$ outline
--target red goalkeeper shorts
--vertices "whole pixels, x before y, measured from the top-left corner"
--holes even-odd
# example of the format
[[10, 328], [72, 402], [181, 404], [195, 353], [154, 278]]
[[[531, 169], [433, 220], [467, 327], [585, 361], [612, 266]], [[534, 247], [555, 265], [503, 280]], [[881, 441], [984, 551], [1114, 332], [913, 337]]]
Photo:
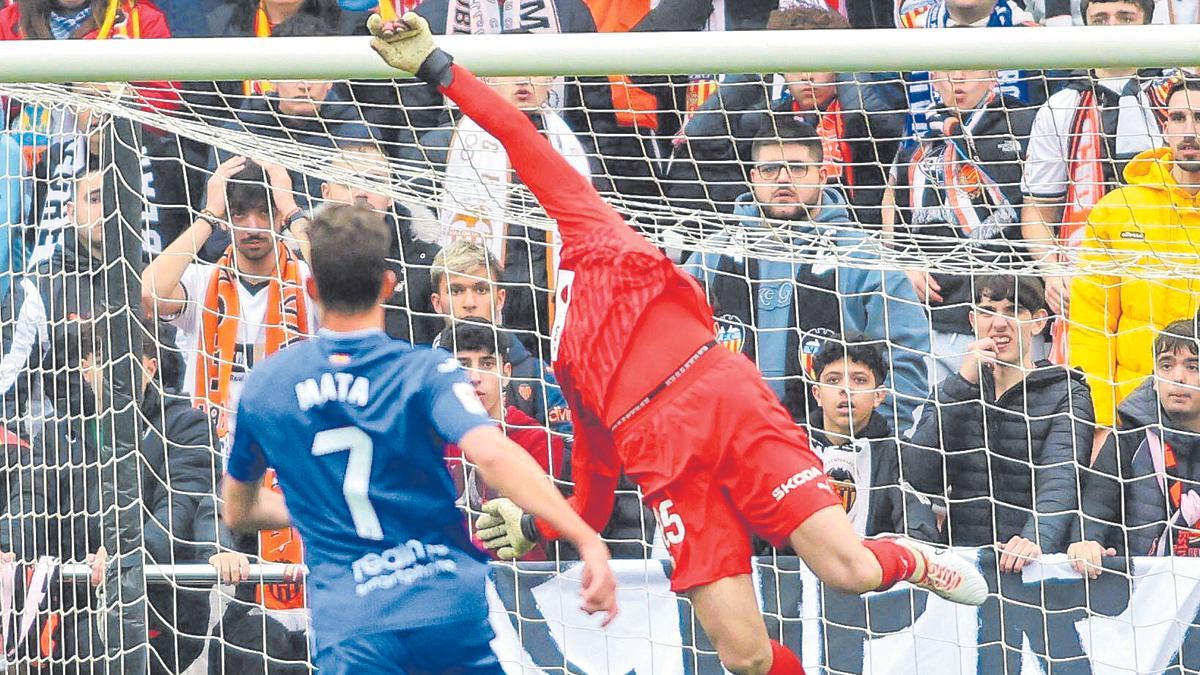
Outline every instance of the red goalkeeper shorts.
[[810, 451], [805, 432], [795, 424], [749, 359], [717, 347], [704, 354], [695, 364], [613, 432], [627, 475], [641, 487], [658, 520], [674, 563], [671, 587], [677, 593], [727, 577], [751, 573], [752, 532], [778, 546], [815, 511], [841, 503], [827, 482], [821, 461]]

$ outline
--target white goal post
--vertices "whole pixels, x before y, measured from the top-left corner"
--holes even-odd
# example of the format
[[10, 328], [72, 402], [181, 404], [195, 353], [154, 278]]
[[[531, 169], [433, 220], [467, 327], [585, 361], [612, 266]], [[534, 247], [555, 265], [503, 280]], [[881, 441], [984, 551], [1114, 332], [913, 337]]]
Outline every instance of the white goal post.
[[[478, 278], [479, 266], [461, 274], [488, 285], [495, 307], [493, 316], [537, 362], [539, 345], [549, 344], [553, 319], [538, 314], [539, 304], [555, 296], [555, 227], [523, 185], [509, 177], [507, 157], [495, 150], [477, 151], [487, 135], [459, 120], [438, 94], [411, 109], [361, 95], [372, 87], [392, 90], [397, 95], [428, 87], [384, 65], [363, 36], [254, 39], [85, 40], [0, 42], [0, 101], [22, 111], [23, 132], [5, 131], [0, 115], [0, 203], [13, 184], [22, 195], [10, 218], [0, 209], [0, 233], [13, 232], [41, 249], [26, 252], [35, 262], [10, 272], [13, 280], [25, 275], [22, 293], [29, 295], [47, 278], [56, 283], [85, 276], [79, 269], [60, 274], [51, 252], [75, 239], [63, 234], [82, 224], [73, 219], [79, 211], [76, 181], [95, 169], [96, 159], [105, 173], [103, 205], [109, 274], [135, 285], [145, 263], [162, 251], [148, 245], [154, 219], [177, 220], [175, 234], [186, 232], [203, 213], [205, 182], [220, 162], [235, 154], [284, 167], [292, 184], [287, 188], [302, 204], [297, 210], [310, 213], [324, 203], [358, 200], [387, 215], [400, 233], [405, 218], [411, 226], [421, 261], [403, 260], [399, 267], [428, 275], [437, 246], [454, 245], [450, 232], [464, 216], [495, 221], [494, 235], [507, 255], [509, 243], [517, 242], [529, 273], [514, 279], [492, 278], [490, 248], [482, 253], [486, 278]], [[715, 160], [688, 146], [685, 130], [671, 129], [658, 136], [634, 125], [621, 129], [568, 126], [564, 120], [573, 114], [586, 125], [602, 114], [616, 117], [616, 109], [593, 109], [583, 93], [571, 102], [544, 103], [530, 114], [547, 114], [541, 121], [559, 152], [574, 161], [573, 168], [589, 172], [604, 198], [648, 238], [682, 262], [690, 258], [689, 270], [706, 288], [720, 274], [746, 283], [730, 292], [748, 297], [744, 311], [753, 317], [789, 303], [788, 311], [833, 312], [841, 330], [799, 325], [799, 316], [762, 328], [718, 308], [715, 321], [719, 343], [756, 359], [766, 379], [782, 398], [797, 396], [809, 407], [815, 382], [810, 369], [817, 348], [850, 332], [871, 334], [869, 341], [881, 350], [886, 382], [876, 382], [887, 393], [877, 405], [888, 429], [885, 438], [899, 446], [909, 442], [915, 415], [940, 405], [930, 394], [939, 353], [929, 304], [919, 300], [905, 273], [937, 272], [958, 277], [986, 273], [1048, 277], [1073, 274], [1134, 276], [1147, 285], [1200, 287], [1200, 253], [1152, 250], [1150, 265], [1135, 256], [1082, 256], [1100, 250], [1053, 240], [1000, 255], [968, 236], [891, 232], [881, 223], [852, 216], [795, 237], [780, 218], [758, 218], [765, 226], [756, 230], [744, 227], [744, 203], [758, 199], [740, 172], [732, 182], [744, 192], [721, 203], [714, 195], [721, 182], [703, 172], [704, 162], [728, 164], [738, 171], [759, 167], [743, 154], [753, 137], [736, 128], [742, 114], [760, 109], [657, 110], [686, 121], [709, 111], [720, 120], [712, 137], [729, 145]], [[993, 595], [982, 609], [959, 608], [906, 586], [860, 599], [828, 590], [795, 558], [764, 547], [754, 562], [754, 584], [772, 636], [803, 655], [805, 667], [831, 672], [967, 674], [1003, 672], [1032, 674], [1051, 667], [1088, 672], [1153, 673], [1171, 667], [1200, 668], [1200, 562], [1179, 557], [1132, 555], [1110, 565], [1109, 572], [1094, 582], [1080, 578], [1057, 549], [1017, 574], [1000, 574], [992, 541], [963, 551], [977, 560]], [[902, 109], [864, 112], [856, 140], [880, 153], [858, 164], [879, 173], [881, 193], [905, 169], [895, 157], [903, 142], [914, 141], [908, 94], [915, 71], [1036, 71], [1035, 79], [1066, 79], [1068, 69], [1200, 68], [1200, 25], [1072, 28], [980, 28], [968, 30], [841, 30], [662, 33], [436, 36], [435, 40], [465, 66], [484, 77], [545, 76], [547, 89], [562, 85], [562, 77], [582, 92], [616, 86], [607, 76], [678, 76], [664, 84], [678, 98], [704, 74], [747, 74], [746, 89], [756, 89], [768, 106], [791, 95], [784, 73], [892, 73], [884, 83], [900, 91]], [[193, 553], [204, 545], [226, 545], [190, 531], [183, 536], [128, 514], [151, 506], [140, 503], [141, 490], [164, 489], [173, 497], [205, 498], [216, 495], [173, 485], [173, 457], [167, 452], [152, 476], [136, 475], [129, 460], [139, 460], [126, 444], [122, 477], [108, 470], [121, 462], [104, 457], [70, 461], [90, 469], [86, 479], [123, 487], [126, 511], [119, 551], [126, 558], [119, 587], [113, 562], [99, 602], [82, 603], [96, 570], [79, 555], [63, 555], [46, 605], [62, 602], [75, 617], [102, 614], [110, 628], [103, 648], [81, 658], [97, 661], [105, 650], [111, 660], [132, 653], [136, 662], [161, 657], [160, 645], [145, 635], [165, 636], [182, 650], [184, 643], [207, 640], [203, 657], [189, 662], [188, 674], [201, 671], [204, 660], [249, 658], [279, 667], [305, 663], [305, 648], [283, 654], [269, 653], [266, 625], [277, 617], [292, 637], [304, 631], [303, 609], [273, 607], [259, 612], [268, 591], [259, 582], [282, 588], [292, 581], [291, 567], [265, 557], [251, 565], [249, 580], [237, 585], [219, 584], [217, 569]], [[662, 547], [662, 537], [637, 488], [622, 487], [618, 497], [633, 505], [635, 530], [604, 535], [611, 545], [639, 552], [616, 561], [625, 610], [620, 623], [606, 634], [573, 609], [578, 569], [562, 550], [547, 548], [544, 561], [494, 564], [488, 590], [497, 648], [510, 674], [559, 669], [572, 672], [720, 673], [715, 654], [691, 612], [689, 602], [668, 592], [670, 562]], [[370, 135], [343, 138], [333, 125], [314, 124], [303, 128], [307, 136], [271, 133], [308, 112], [281, 111], [272, 101], [241, 118], [243, 109], [271, 95], [255, 87], [265, 81], [271, 88], [280, 82], [319, 81], [346, 98], [338, 103], [355, 112]], [[544, 367], [507, 382], [506, 401], [532, 397], [543, 414], [530, 424], [543, 438], [552, 476], [566, 488], [570, 476], [558, 473], [569, 454], [555, 455], [556, 443], [571, 443], [562, 410], [551, 413], [552, 371]], [[849, 512], [856, 502], [865, 513], [878, 487], [892, 490], [900, 502], [916, 501], [932, 521], [942, 522], [953, 495], [918, 492], [897, 468], [893, 481], [882, 486], [859, 485], [857, 473], [838, 489]], [[135, 339], [106, 333], [112, 353], [99, 352], [92, 356], [112, 371], [124, 367], [125, 402], [139, 403], [147, 398], [133, 396]], [[109, 307], [92, 318], [81, 319], [75, 314], [53, 317], [54, 307], [42, 307], [47, 324], [95, 321], [126, 322], [124, 330], [138, 332], [131, 318], [140, 311], [139, 298], [126, 297], [126, 305]], [[161, 335], [142, 335], [149, 345], [158, 343], [160, 363], [168, 351], [179, 355], [182, 368], [203, 367], [206, 347], [186, 340], [182, 326], [171, 345]], [[628, 134], [638, 162], [650, 167], [645, 175], [626, 176], [603, 144], [622, 134]], [[433, 319], [433, 336], [449, 323], [452, 311], [432, 304], [427, 308], [405, 307], [410, 335], [416, 335], [418, 321]], [[1019, 426], [1034, 429], [1050, 418], [1090, 424], [1089, 414], [1070, 409], [1021, 413]], [[220, 631], [226, 616], [249, 617], [263, 632], [250, 638], [250, 644]], [[462, 499], [469, 510], [478, 506], [473, 472], [460, 461], [450, 470], [461, 481]], [[1092, 448], [1072, 436], [1072, 458], [1051, 463], [1084, 473]], [[184, 288], [187, 296], [224, 307], [217, 280]], [[694, 182], [712, 209], [666, 194], [673, 183]], [[182, 104], [177, 107], [148, 105], [146, 94], [164, 94], [162, 83], [180, 84]], [[1006, 138], [995, 145], [1018, 167], [1016, 183], [1027, 162], [1022, 143]], [[827, 443], [843, 462], [853, 464], [864, 455], [856, 437], [847, 443]], [[1022, 142], [1029, 141], [1033, 105], [1004, 110], [1010, 124], [1025, 123]], [[770, 261], [791, 278], [752, 278], [750, 261]], [[515, 328], [506, 324], [519, 296], [534, 320]], [[1148, 123], [1137, 132], [1144, 150], [1161, 145], [1163, 137]], [[239, 343], [232, 359], [249, 369], [262, 354]], [[184, 626], [184, 609], [200, 606], [213, 614], [198, 625]], [[1019, 459], [1017, 474], [1041, 477], [1042, 466], [1034, 459]], [[795, 311], [802, 284], [826, 294]], [[0, 644], [0, 651], [20, 650], [16, 660], [35, 658], [31, 639], [26, 645]], [[221, 251], [188, 253], [198, 262], [226, 261]], [[852, 276], [872, 285], [867, 290], [843, 287], [838, 280]], [[693, 176], [677, 177], [672, 169], [691, 160], [698, 167]], [[637, 179], [658, 188], [647, 193], [617, 185]], [[262, 172], [254, 186], [267, 195], [277, 189]], [[860, 309], [853, 322], [844, 308], [828, 309], [832, 302], [854, 304]], [[408, 114], [433, 112], [436, 123], [418, 124]], [[166, 397], [168, 386], [152, 380], [147, 394]], [[205, 401], [214, 416], [224, 424], [224, 404]], [[132, 406], [124, 407], [123, 434], [130, 439]], [[3, 611], [0, 621], [10, 621], [22, 604], [17, 591], [17, 603]], [[220, 440], [205, 447], [220, 469]], [[297, 239], [281, 225], [278, 238], [285, 245], [296, 244]], [[170, 556], [154, 558], [151, 540], [164, 544]], [[1038, 507], [1013, 506], [1036, 521], [1042, 514]], [[899, 317], [915, 314], [925, 322], [914, 329]], [[840, 83], [865, 88], [881, 83], [847, 79]], [[887, 140], [874, 123], [890, 116]], [[771, 350], [787, 355], [768, 365], [763, 355]], [[989, 489], [1002, 490], [1001, 477], [988, 474]], [[4, 576], [9, 570], [0, 560], [0, 596], [5, 595]], [[508, 299], [497, 304], [495, 288], [504, 285]], [[119, 415], [103, 409], [95, 415], [110, 422]], [[980, 405], [993, 412], [1001, 403], [989, 399]], [[179, 396], [190, 400], [194, 376]], [[138, 411], [139, 425], [158, 411]], [[438, 304], [449, 306], [450, 281]], [[870, 474], [871, 464], [853, 466], [859, 473]], [[798, 423], [811, 408], [791, 413]], [[718, 76], [712, 75], [704, 86], [717, 87]], [[940, 428], [940, 437], [963, 430]], [[958, 309], [975, 299], [958, 297]], [[211, 525], [216, 519], [215, 509], [204, 516]], [[447, 263], [433, 274], [452, 273]], [[880, 211], [886, 206], [878, 200], [869, 206]], [[1019, 228], [1021, 221], [1007, 220], [1004, 225]], [[263, 539], [249, 544], [262, 552]], [[121, 83], [116, 88], [88, 83]], [[0, 293], [0, 304], [15, 296]], [[14, 472], [37, 469], [22, 464]], [[800, 169], [786, 163], [788, 175]], [[832, 281], [823, 272], [836, 268]], [[926, 249], [912, 243], [937, 243]], [[71, 412], [81, 420], [91, 413]], [[379, 196], [384, 207], [367, 199]], [[279, 592], [296, 593], [300, 585]], [[0, 416], [0, 425], [14, 422]], [[543, 259], [534, 260], [538, 246]], [[410, 291], [416, 285], [405, 276]], [[307, 90], [292, 102], [308, 97]]]
[[[1200, 62], [1200, 25], [1116, 27], [1042, 27], [1029, 32], [990, 28], [930, 33], [921, 30], [759, 31], [688, 33], [621, 33], [437, 36], [437, 43], [478, 75], [663, 75], [705, 72], [786, 72], [795, 70], [853, 72], [965, 69], [1034, 69], [1186, 66]], [[52, 48], [34, 41], [0, 42], [0, 83], [167, 80], [392, 78], [398, 75], [369, 49], [367, 37], [318, 37], [263, 40], [251, 38], [174, 38], [168, 41], [59, 41]]]

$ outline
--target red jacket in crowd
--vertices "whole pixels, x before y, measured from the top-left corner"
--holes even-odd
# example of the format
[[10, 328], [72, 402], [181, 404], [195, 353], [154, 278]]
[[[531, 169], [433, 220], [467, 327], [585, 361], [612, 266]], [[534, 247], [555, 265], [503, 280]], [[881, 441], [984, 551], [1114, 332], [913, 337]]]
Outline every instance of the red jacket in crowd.
[[[171, 38], [171, 33], [164, 14], [149, 0], [108, 0], [105, 16], [93, 16], [82, 24], [71, 39], [152, 39]], [[180, 101], [177, 83], [164, 81], [133, 83], [135, 90], [146, 107], [169, 111], [178, 109]], [[0, 40], [17, 40], [28, 39], [21, 27], [21, 6], [15, 2], [0, 9]], [[111, 23], [107, 22], [109, 12], [113, 13]]]
[[[563, 474], [564, 444], [562, 437], [553, 434], [534, 419], [511, 404], [506, 408], [503, 428], [507, 437], [526, 450], [548, 475], [555, 477]], [[445, 457], [460, 493], [466, 488], [463, 484], [465, 474], [462, 469], [462, 451], [455, 445], [446, 445]], [[544, 544], [539, 542], [530, 553], [521, 559], [528, 561], [540, 561], [549, 559]], [[497, 496], [486, 485], [480, 484], [477, 487], [480, 497], [486, 500]], [[488, 551], [493, 557], [495, 552]]]

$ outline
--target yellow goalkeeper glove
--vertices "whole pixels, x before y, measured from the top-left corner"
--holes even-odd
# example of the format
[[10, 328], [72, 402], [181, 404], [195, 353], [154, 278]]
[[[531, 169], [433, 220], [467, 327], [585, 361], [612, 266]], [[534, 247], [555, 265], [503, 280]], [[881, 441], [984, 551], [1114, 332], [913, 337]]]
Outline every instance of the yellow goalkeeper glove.
[[487, 549], [496, 551], [499, 558], [506, 560], [518, 559], [530, 551], [539, 537], [532, 518], [508, 498], [499, 498], [486, 502], [482, 508], [483, 514], [475, 521], [476, 533]]
[[437, 49], [433, 41], [428, 22], [423, 18], [414, 12], [407, 12], [400, 21], [386, 22], [376, 13], [369, 17], [367, 25], [372, 37], [371, 46], [390, 66], [416, 75], [430, 55]]

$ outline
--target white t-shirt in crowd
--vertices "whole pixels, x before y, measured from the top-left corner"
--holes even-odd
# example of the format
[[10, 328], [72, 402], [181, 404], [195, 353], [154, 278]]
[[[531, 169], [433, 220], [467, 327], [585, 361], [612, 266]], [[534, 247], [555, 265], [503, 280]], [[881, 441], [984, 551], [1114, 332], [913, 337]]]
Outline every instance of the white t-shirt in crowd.
[[[1022, 182], [1022, 190], [1025, 195], [1041, 198], [1063, 198], [1067, 192], [1069, 147], [1072, 141], [1071, 126], [1078, 107], [1080, 91], [1068, 88], [1055, 93], [1037, 112], [1032, 128]], [[1162, 137], [1149, 102], [1142, 89], [1135, 94], [1120, 97], [1115, 143], [1116, 159], [1127, 160], [1141, 151], [1162, 146]], [[1122, 94], [1130, 78], [1108, 78], [1097, 81], [1099, 85], [1117, 94]]]
[[[222, 440], [223, 450], [227, 451], [235, 426], [237, 405], [247, 372], [266, 356], [266, 318], [269, 283], [264, 281], [248, 286], [239, 279], [237, 286], [241, 315], [239, 319], [235, 360], [230, 384], [227, 415], [228, 431]], [[197, 359], [200, 348], [199, 338], [202, 327], [202, 307], [210, 285], [218, 269], [217, 265], [205, 263], [188, 264], [179, 282], [187, 295], [183, 309], [168, 320], [178, 329], [177, 344], [186, 363], [183, 391], [191, 396], [195, 394]], [[315, 308], [310, 299], [309, 304], [307, 332], [311, 335], [317, 330]], [[309, 275], [309, 267], [300, 260], [301, 285]]]

